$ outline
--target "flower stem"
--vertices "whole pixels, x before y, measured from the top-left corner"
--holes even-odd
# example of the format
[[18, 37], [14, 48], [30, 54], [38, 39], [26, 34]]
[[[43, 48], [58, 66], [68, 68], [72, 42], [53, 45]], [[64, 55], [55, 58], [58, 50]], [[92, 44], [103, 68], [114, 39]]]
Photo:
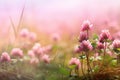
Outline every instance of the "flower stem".
[[90, 68], [89, 64], [90, 66], [89, 61], [89, 56], [86, 52], [87, 63], [88, 73], [88, 75], [90, 75], [89, 71], [90, 73]]
[[104, 42], [104, 57], [105, 59], [106, 49], [106, 42]]
[[[93, 74], [92, 69], [90, 65], [89, 59], [89, 55], [90, 54], [86, 53], [87, 63], [88, 72], [88, 76], [91, 80], [93, 78]], [[90, 73], [91, 71], [91, 75]]]
[[120, 54], [118, 54], [117, 57], [117, 64], [119, 64], [120, 62]]
[[[83, 68], [84, 67], [83, 64], [83, 59], [81, 59], [81, 70], [84, 77], [85, 75]], [[83, 56], [83, 53], [82, 54]]]
[[89, 31], [87, 29], [87, 37], [89, 40]]

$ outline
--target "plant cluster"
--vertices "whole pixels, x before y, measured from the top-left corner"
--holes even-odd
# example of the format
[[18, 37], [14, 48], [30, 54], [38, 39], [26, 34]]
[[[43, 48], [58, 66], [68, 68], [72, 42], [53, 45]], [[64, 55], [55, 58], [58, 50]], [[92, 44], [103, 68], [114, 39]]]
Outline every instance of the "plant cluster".
[[56, 34], [52, 35], [52, 39], [54, 43], [51, 45], [42, 46], [37, 40], [37, 35], [33, 32], [31, 32], [27, 29], [23, 29], [19, 32], [18, 43], [17, 41], [18, 44], [14, 46], [13, 45], [9, 45], [7, 50], [3, 50], [1, 51], [0, 62], [0, 79], [5, 80], [55, 80], [112, 80], [116, 79], [119, 80], [120, 78], [120, 74], [119, 76], [120, 70], [119, 71], [120, 61], [120, 40], [118, 39], [114, 39], [111, 35], [109, 31], [110, 30], [102, 30], [102, 31], [99, 36], [98, 34], [91, 35], [90, 31], [93, 27], [93, 24], [89, 23], [91, 22], [87, 20], [83, 22], [83, 23], [80, 30], [80, 34], [78, 40], [78, 45], [74, 47], [76, 48], [73, 50], [73, 45], [72, 45], [72, 49], [70, 43], [75, 44], [74, 43], [67, 41], [68, 46], [67, 46], [59, 41], [60, 40], [60, 36]]

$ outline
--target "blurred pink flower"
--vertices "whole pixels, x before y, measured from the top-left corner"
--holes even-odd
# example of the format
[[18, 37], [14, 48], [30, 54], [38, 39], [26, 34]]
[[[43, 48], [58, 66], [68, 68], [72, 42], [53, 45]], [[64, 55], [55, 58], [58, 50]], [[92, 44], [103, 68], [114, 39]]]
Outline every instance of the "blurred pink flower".
[[113, 48], [120, 48], [120, 40], [114, 40], [112, 44]]
[[40, 47], [41, 49], [41, 45], [39, 43], [35, 43], [32, 49], [34, 52], [35, 53], [37, 53], [39, 49]]
[[71, 58], [70, 62], [69, 60], [69, 65], [76, 65], [78, 69], [80, 67], [80, 63], [79, 59], [75, 58]]
[[29, 49], [31, 44], [30, 43], [25, 41], [25, 42], [20, 43], [21, 49]]
[[105, 42], [108, 38], [110, 41], [111, 37], [111, 34], [110, 36], [109, 30], [102, 30], [102, 34], [101, 32], [99, 39], [100, 42]]
[[45, 55], [42, 56], [42, 61], [46, 62], [44, 63], [49, 63], [50, 61], [50, 60], [49, 56], [45, 54]]
[[82, 42], [83, 40], [87, 40], [88, 38], [86, 33], [85, 32], [81, 32], [79, 38], [79, 42]]
[[50, 45], [43, 47], [39, 48], [38, 53], [43, 53], [41, 54], [45, 53], [49, 53], [52, 49], [52, 45]]
[[19, 48], [13, 48], [11, 52], [11, 54], [12, 56], [22, 58], [23, 56], [23, 51]]
[[45, 53], [47, 53], [52, 50], [52, 45], [49, 45], [45, 46]]
[[79, 47], [77, 44], [75, 47], [74, 45], [74, 53], [79, 53], [80, 52]]
[[85, 20], [87, 21], [84, 21], [81, 27], [81, 31], [86, 31], [91, 29], [93, 25], [89, 22], [91, 21]]
[[0, 58], [0, 62], [10, 62], [11, 60], [11, 59], [8, 53], [7, 52], [3, 52]]
[[39, 48], [36, 54], [37, 56], [41, 57], [45, 51], [45, 49], [41, 47], [42, 48]]
[[30, 58], [34, 58], [35, 56], [34, 52], [31, 50], [28, 51], [28, 56], [30, 56]]
[[34, 32], [30, 32], [29, 36], [29, 40], [33, 42], [36, 41], [37, 37], [37, 36]]
[[112, 57], [113, 57], [113, 53], [110, 51], [106, 53], [108, 54], [108, 55]]
[[85, 40], [81, 42], [79, 47], [80, 51], [91, 51], [93, 48], [89, 40], [85, 41], [87, 40]]
[[24, 38], [28, 37], [29, 33], [28, 29], [25, 28], [20, 31], [20, 36]]
[[60, 40], [60, 35], [56, 33], [55, 33], [53, 34], [52, 35], [52, 40], [56, 42]]
[[97, 42], [97, 48], [100, 49], [104, 49], [104, 44], [100, 42]]
[[39, 60], [36, 58], [31, 58], [30, 63], [30, 64], [35, 65], [39, 63]]
[[95, 53], [94, 56], [96, 59], [99, 55], [99, 53]]

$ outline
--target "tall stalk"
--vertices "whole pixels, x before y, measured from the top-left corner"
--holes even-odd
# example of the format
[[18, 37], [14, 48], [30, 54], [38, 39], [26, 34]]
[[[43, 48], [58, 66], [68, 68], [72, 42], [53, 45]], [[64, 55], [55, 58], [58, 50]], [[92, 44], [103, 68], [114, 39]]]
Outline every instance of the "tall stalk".
[[90, 78], [91, 80], [93, 78], [93, 74], [92, 69], [90, 65], [89, 58], [89, 53], [86, 52], [87, 64], [88, 75]]
[[21, 24], [23, 17], [25, 6], [25, 4], [24, 4], [20, 15], [19, 22], [17, 28], [17, 30], [18, 32], [21, 26]]
[[106, 49], [107, 45], [105, 41], [104, 43], [104, 57], [105, 59]]
[[87, 64], [88, 75], [90, 75], [90, 74], [89, 71], [90, 73], [90, 69], [89, 58], [89, 54], [87, 53], [86, 52]]
[[[83, 66], [84, 68], [83, 63], [83, 59], [81, 59], [81, 70], [84, 77], [85, 75], [84, 71], [83, 68], [84, 70]], [[83, 56], [83, 51], [82, 54]]]
[[117, 57], [117, 64], [120, 64], [120, 54], [118, 54]]
[[89, 40], [89, 31], [87, 29], [87, 37]]
[[15, 26], [11, 17], [12, 16], [9, 16], [10, 22], [12, 26], [15, 38], [15, 40], [17, 36], [17, 32]]

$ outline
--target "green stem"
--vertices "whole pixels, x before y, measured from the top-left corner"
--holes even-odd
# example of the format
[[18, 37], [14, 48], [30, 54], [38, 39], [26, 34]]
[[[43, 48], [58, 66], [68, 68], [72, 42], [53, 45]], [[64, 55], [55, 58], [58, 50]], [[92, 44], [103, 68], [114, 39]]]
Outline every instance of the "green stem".
[[119, 64], [120, 62], [120, 54], [118, 54], [117, 57], [117, 64]]
[[[81, 70], [84, 77], [85, 75], [84, 71], [83, 68], [84, 70], [83, 66], [84, 68], [83, 63], [83, 59], [81, 59]], [[83, 53], [82, 54], [83, 56]]]
[[75, 73], [79, 76], [79, 68], [77, 66], [75, 69]]
[[87, 37], [89, 40], [89, 31], [87, 29]]
[[[88, 75], [90, 78], [91, 80], [93, 78], [93, 74], [92, 69], [90, 65], [89, 58], [89, 53], [86, 52], [87, 64], [88, 71]], [[90, 73], [91, 71], [91, 75]]]
[[87, 64], [88, 75], [90, 75], [89, 70], [90, 72], [89, 63], [89, 56], [86, 52]]
[[105, 58], [106, 50], [106, 42], [104, 42], [104, 56]]
[[105, 62], [106, 50], [106, 42], [104, 42], [104, 48], [103, 59], [103, 65], [105, 65], [104, 62]]

